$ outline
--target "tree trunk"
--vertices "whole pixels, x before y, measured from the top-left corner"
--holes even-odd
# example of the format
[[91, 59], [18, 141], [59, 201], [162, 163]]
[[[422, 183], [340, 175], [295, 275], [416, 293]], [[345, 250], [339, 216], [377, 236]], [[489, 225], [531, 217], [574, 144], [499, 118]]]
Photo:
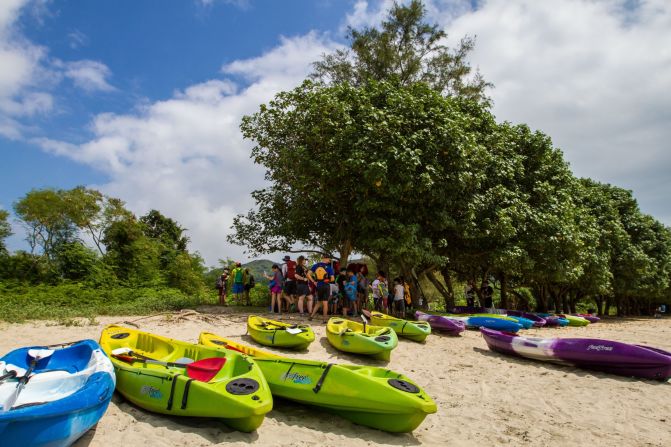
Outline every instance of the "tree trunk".
[[453, 308], [454, 297], [450, 295], [449, 291], [437, 278], [432, 270], [430, 270], [425, 274], [429, 280], [443, 297], [444, 301], [445, 309], [446, 311], [450, 311], [451, 307], [449, 307], [451, 302]]
[[500, 302], [499, 307], [503, 309], [508, 309], [509, 303], [508, 304], [507, 283], [507, 279], [506, 274], [505, 272], [501, 272], [500, 277], [500, 282], [501, 286], [500, 293], [501, 298]]
[[446, 311], [451, 308], [455, 306], [455, 296], [452, 279], [451, 278], [451, 273], [448, 266], [444, 266], [441, 270], [442, 275], [445, 283], [447, 287], [449, 296], [445, 298]]
[[602, 295], [597, 295], [593, 297], [596, 305], [597, 311], [597, 312], [599, 316], [603, 315], [604, 309], [603, 307], [604, 303], [604, 299]]
[[612, 297], [608, 296], [607, 296], [605, 300], [603, 315], [608, 316], [610, 313], [610, 309], [612, 305]]
[[352, 246], [350, 240], [344, 240], [339, 250], [340, 260], [339, 258], [341, 268], [346, 268], [348, 261], [352, 251]]
[[536, 305], [536, 310], [540, 312], [547, 312], [548, 308], [546, 287], [542, 285], [537, 285], [539, 286], [534, 287], [535, 291]]

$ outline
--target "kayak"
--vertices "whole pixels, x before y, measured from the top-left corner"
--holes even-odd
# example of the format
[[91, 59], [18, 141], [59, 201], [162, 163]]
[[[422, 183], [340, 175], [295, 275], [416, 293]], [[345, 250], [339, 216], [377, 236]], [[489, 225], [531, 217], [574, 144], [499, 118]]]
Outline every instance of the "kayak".
[[590, 314], [575, 314], [575, 316], [581, 317], [585, 319], [591, 323], [591, 324], [596, 323], [600, 321], [600, 318]]
[[560, 314], [558, 316], [567, 320], [568, 320], [568, 326], [579, 327], [586, 326], [590, 324], [590, 322], [586, 319], [582, 317], [572, 315], [568, 315]]
[[332, 346], [339, 350], [346, 352], [373, 356], [375, 358], [382, 360], [390, 360], [391, 351], [398, 345], [398, 339], [396, 333], [390, 328], [377, 326], [365, 325], [338, 317], [331, 317], [327, 324], [327, 337]]
[[394, 330], [397, 335], [414, 341], [423, 342], [431, 332], [431, 326], [426, 322], [418, 322], [401, 319], [375, 311], [370, 312], [363, 309], [363, 313], [371, 319], [371, 323], [376, 326], [388, 327]]
[[[0, 445], [13, 446], [69, 446], [96, 425], [107, 409], [115, 388], [115, 377], [112, 364], [94, 340], [83, 340], [71, 344], [61, 345], [59, 349], [40, 347], [25, 347], [10, 352], [0, 359], [0, 377], [6, 377], [0, 384]], [[21, 378], [27, 375], [29, 379], [24, 386], [20, 386]], [[16, 393], [21, 388], [17, 398]]]
[[507, 319], [511, 319], [516, 322], [520, 324], [525, 329], [529, 329], [533, 327], [535, 322], [531, 320], [523, 317], [517, 316], [507, 316], [506, 320]]
[[250, 315], [247, 322], [247, 326], [249, 334], [255, 341], [263, 345], [301, 350], [305, 349], [314, 341], [315, 337], [314, 333], [310, 326], [285, 323], [268, 319], [254, 315]]
[[660, 349], [600, 339], [576, 338], [552, 338], [548, 339], [524, 337], [483, 328], [481, 331], [490, 349], [496, 352], [539, 360], [569, 365], [615, 374], [649, 379], [664, 380], [671, 378], [671, 353]]
[[251, 432], [260, 426], [265, 416], [272, 408], [272, 397], [267, 383], [262, 373], [252, 359], [240, 353], [215, 349], [176, 340], [133, 329], [112, 325], [103, 330], [100, 343], [104, 351], [111, 357], [117, 376], [117, 389], [127, 400], [140, 407], [153, 412], [177, 416], [184, 416], [218, 418], [234, 429], [245, 432]]
[[427, 314], [420, 311], [415, 311], [415, 318], [420, 321], [425, 321], [429, 323], [432, 329], [444, 332], [450, 335], [456, 336], [465, 330], [465, 323], [462, 321], [451, 319], [443, 316]]
[[254, 357], [255, 362], [263, 372], [274, 396], [288, 399], [304, 404], [316, 406], [337, 414], [357, 424], [391, 432], [410, 432], [419, 426], [427, 415], [437, 412], [436, 403], [413, 381], [402, 374], [378, 367], [353, 365], [343, 365], [311, 360], [282, 357], [231, 341], [210, 333], [201, 333], [198, 342], [206, 346], [217, 347], [244, 352]]
[[494, 317], [475, 316], [471, 316], [449, 315], [449, 314], [444, 317], [464, 322], [466, 328], [475, 329], [482, 327], [509, 332], [516, 332], [523, 328], [523, 326], [517, 322], [512, 320]]
[[506, 312], [508, 316], [515, 317], [522, 317], [533, 321], [533, 327], [542, 327], [546, 325], [546, 320], [542, 317], [532, 313], [528, 312], [513, 310], [507, 310]]
[[546, 314], [537, 314], [546, 320], [546, 326], [547, 326], [558, 327], [556, 326], [564, 327], [569, 325], [569, 321], [566, 319], [558, 316], [545, 313]]

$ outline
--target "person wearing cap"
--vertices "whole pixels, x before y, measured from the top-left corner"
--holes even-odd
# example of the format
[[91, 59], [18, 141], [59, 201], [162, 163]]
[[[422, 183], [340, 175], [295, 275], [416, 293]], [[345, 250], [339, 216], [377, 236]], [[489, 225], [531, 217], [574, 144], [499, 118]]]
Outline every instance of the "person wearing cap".
[[301, 315], [304, 315], [304, 301], [307, 301], [307, 310], [308, 316], [312, 311], [312, 296], [308, 284], [308, 270], [305, 264], [306, 258], [302, 255], [297, 258], [297, 263], [295, 275], [296, 281], [296, 294], [298, 301], [298, 310]]
[[309, 319], [312, 320], [321, 305], [323, 312], [323, 323], [327, 323], [328, 313], [328, 303], [331, 287], [330, 289], [330, 284], [334, 282], [334, 272], [330, 264], [330, 258], [328, 255], [324, 255], [321, 262], [315, 263], [308, 272], [308, 277], [311, 282], [315, 283], [316, 287], [316, 301]]
[[224, 268], [222, 273], [217, 281], [216, 285], [219, 292], [219, 304], [225, 306], [226, 304], [226, 299], [228, 288], [228, 282], [230, 273], [228, 268]]
[[295, 304], [297, 289], [296, 276], [296, 262], [292, 260], [290, 256], [286, 255], [283, 259], [284, 262], [281, 269], [282, 275], [284, 279], [283, 292], [282, 299], [287, 302], [287, 311], [291, 311], [291, 306]]
[[236, 302], [240, 303], [242, 299], [244, 292], [244, 285], [246, 277], [245, 271], [242, 267], [240, 262], [236, 262], [235, 268], [231, 271], [232, 285], [232, 292], [235, 296]]

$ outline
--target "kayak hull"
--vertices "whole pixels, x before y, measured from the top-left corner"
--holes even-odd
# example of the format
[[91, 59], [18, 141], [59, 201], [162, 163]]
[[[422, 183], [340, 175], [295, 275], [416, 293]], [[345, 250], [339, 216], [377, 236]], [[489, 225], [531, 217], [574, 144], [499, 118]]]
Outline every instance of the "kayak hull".
[[[306, 325], [295, 325], [263, 318], [258, 316], [250, 315], [248, 318], [248, 333], [256, 342], [266, 346], [288, 348], [298, 350], [305, 350], [315, 339], [314, 333], [310, 326]], [[287, 331], [300, 331], [297, 335]]]
[[[84, 340], [56, 350], [52, 356], [38, 363], [34, 375], [23, 390], [12, 411], [0, 412], [0, 437], [2, 445], [52, 447], [69, 446], [82, 436], [91, 428], [96, 425], [107, 409], [114, 391], [115, 379], [112, 364], [94, 340]], [[41, 347], [20, 348], [0, 359], [1, 361], [28, 369], [27, 353], [28, 349]], [[3, 382], [0, 391], [0, 401], [5, 401], [7, 388], [13, 391], [16, 385], [16, 380]], [[40, 404], [31, 404], [43, 393], [48, 402]], [[87, 364], [85, 368], [81, 368], [81, 361]]]
[[390, 328], [376, 326], [366, 325], [364, 330], [363, 324], [337, 317], [333, 317], [328, 321], [327, 328], [327, 339], [333, 347], [344, 352], [367, 355], [380, 360], [390, 361], [391, 351], [398, 345], [398, 339], [396, 333]]
[[431, 326], [431, 328], [453, 336], [457, 336], [465, 330], [465, 323], [462, 321], [451, 319], [443, 316], [427, 314], [420, 311], [415, 311], [415, 318], [420, 321], [427, 321]]
[[364, 310], [363, 312], [368, 314], [372, 324], [376, 326], [388, 327], [394, 330], [397, 335], [414, 341], [421, 342], [425, 341], [426, 337], [431, 334], [431, 326], [426, 322], [417, 322], [396, 318], [376, 311], [370, 312]]
[[[254, 350], [256, 363], [263, 372], [274, 396], [288, 399], [304, 404], [316, 406], [341, 416], [358, 424], [390, 432], [409, 432], [418, 427], [428, 414], [435, 413], [437, 409], [435, 402], [414, 382], [405, 376], [387, 369], [373, 366], [341, 365], [318, 361], [286, 358]], [[224, 339], [213, 334], [201, 333], [199, 343], [209, 346], [216, 346], [245, 351], [250, 349], [243, 345]], [[401, 383], [401, 387], [394, 387], [390, 383]]]
[[[149, 411], [176, 416], [203, 417], [218, 418], [234, 429], [246, 432], [254, 431], [263, 421], [266, 413], [272, 409], [272, 397], [266, 380], [253, 360], [240, 353], [209, 348], [119, 326], [108, 326], [101, 334], [101, 346], [112, 358], [117, 377], [117, 391], [134, 404]], [[191, 379], [184, 367], [170, 367], [139, 362], [128, 363], [112, 356], [112, 351], [121, 347], [131, 348], [134, 352], [160, 361], [173, 362], [181, 358], [189, 358], [195, 361], [212, 358], [226, 358], [223, 366], [209, 382]], [[248, 392], [240, 393], [236, 387], [245, 383], [249, 385]]]
[[671, 378], [671, 353], [655, 348], [629, 344], [609, 340], [580, 338], [561, 338], [547, 339], [523, 337], [483, 328], [481, 331], [490, 349], [501, 353], [538, 360], [575, 366], [582, 368], [626, 376], [658, 380], [666, 380]]
[[522, 317], [533, 321], [533, 327], [544, 327], [548, 322], [542, 317], [532, 313], [528, 312], [513, 310], [507, 310], [506, 312], [508, 316], [518, 317]]
[[464, 322], [466, 328], [473, 329], [478, 329], [482, 327], [509, 332], [517, 332], [524, 327], [515, 321], [503, 318], [476, 316], [445, 315], [448, 318]]

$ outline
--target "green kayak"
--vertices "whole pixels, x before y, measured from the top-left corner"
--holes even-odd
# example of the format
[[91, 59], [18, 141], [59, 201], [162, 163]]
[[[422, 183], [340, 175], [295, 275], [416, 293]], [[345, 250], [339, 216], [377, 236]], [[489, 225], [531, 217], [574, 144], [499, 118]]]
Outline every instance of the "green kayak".
[[302, 325], [292, 324], [276, 321], [253, 315], [249, 315], [247, 323], [247, 328], [250, 335], [255, 341], [263, 345], [276, 347], [289, 348], [300, 350], [306, 349], [315, 339], [314, 333], [309, 325]]
[[332, 346], [342, 351], [346, 352], [373, 356], [375, 358], [383, 360], [390, 360], [391, 351], [398, 345], [398, 339], [396, 333], [392, 329], [385, 327], [366, 325], [339, 317], [332, 317], [327, 324], [327, 337]]
[[230, 341], [213, 334], [204, 332], [200, 334], [199, 342], [205, 346], [220, 347], [245, 353], [252, 356], [266, 377], [274, 396], [320, 407], [337, 414], [358, 424], [390, 432], [410, 432], [419, 426], [428, 414], [436, 413], [437, 408], [435, 402], [413, 381], [401, 374], [379, 367], [331, 364], [326, 362], [281, 357]]
[[116, 375], [116, 389], [127, 399], [134, 404], [149, 411], [176, 416], [188, 416], [218, 418], [237, 431], [252, 432], [263, 422], [265, 416], [272, 408], [272, 396], [268, 385], [261, 371], [252, 359], [238, 352], [221, 350], [179, 341], [124, 327], [111, 325], [102, 330], [100, 345], [112, 361]]
[[426, 322], [411, 321], [398, 318], [375, 311], [369, 312], [364, 309], [363, 313], [370, 318], [373, 325], [392, 328], [395, 331], [397, 335], [411, 340], [420, 342], [424, 341], [431, 332], [430, 324]]

